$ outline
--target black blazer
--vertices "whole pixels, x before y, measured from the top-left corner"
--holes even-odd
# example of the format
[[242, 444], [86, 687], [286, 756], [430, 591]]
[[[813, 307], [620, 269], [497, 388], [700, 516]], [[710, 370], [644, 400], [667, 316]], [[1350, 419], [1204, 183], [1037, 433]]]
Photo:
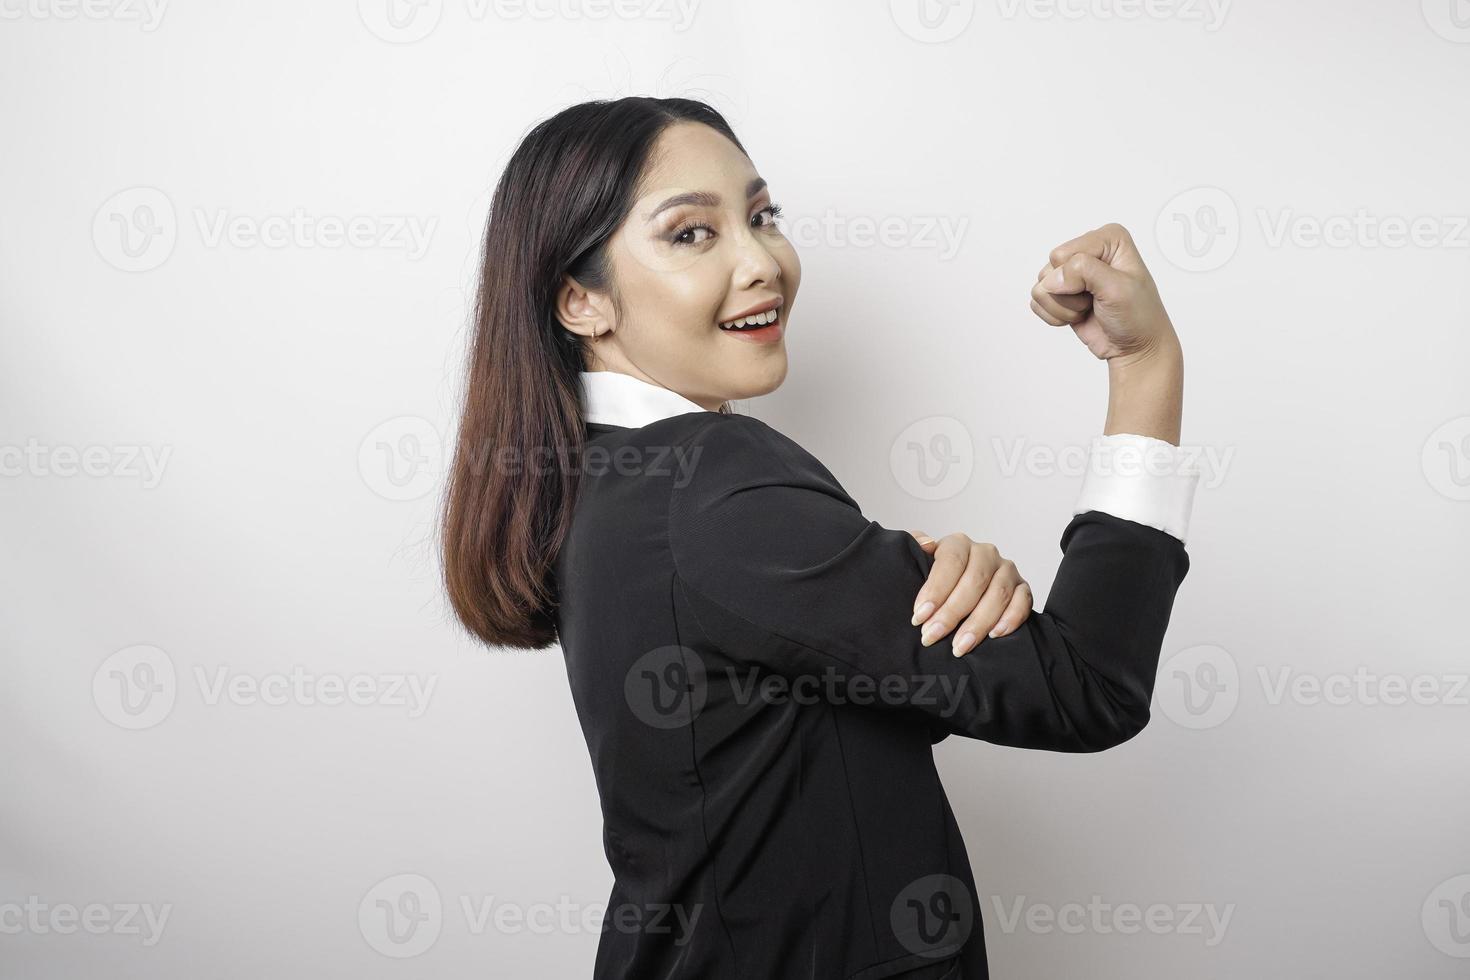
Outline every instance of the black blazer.
[[1061, 535], [1062, 559], [1045, 608], [1008, 636], [984, 639], [963, 658], [952, 656], [953, 634], [925, 648], [911, 620], [913, 602], [933, 562], [909, 533], [871, 522], [826, 467], [789, 438], [750, 416], [690, 411], [635, 428], [591, 423], [574, 521], [555, 563], [559, 637], [602, 803], [605, 853], [615, 876], [595, 965], [595, 980], [878, 980], [987, 980], [980, 900], [962, 838], [934, 765], [931, 745], [953, 733], [1002, 745], [1065, 752], [1101, 751], [1130, 739], [1146, 725], [1160, 650], [1176, 592], [1190, 565], [1182, 541], [1161, 530], [1095, 510], [1074, 516]]

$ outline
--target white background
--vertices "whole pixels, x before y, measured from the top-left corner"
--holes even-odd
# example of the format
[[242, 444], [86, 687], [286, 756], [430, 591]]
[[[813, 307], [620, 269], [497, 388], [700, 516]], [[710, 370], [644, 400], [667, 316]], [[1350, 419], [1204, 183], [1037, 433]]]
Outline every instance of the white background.
[[[995, 977], [1462, 977], [1470, 966], [1470, 865], [1465, 553], [1470, 540], [1469, 5], [1413, 2], [978, 2], [830, 2], [487, 6], [475, 0], [317, 4], [0, 0], [0, 463], [0, 759], [0, 977], [588, 977], [609, 885], [595, 788], [559, 652], [481, 651], [451, 625], [432, 548], [443, 437], [452, 432], [468, 302], [490, 187], [528, 127], [571, 102], [631, 94], [702, 96], [725, 112], [782, 205], [805, 266], [784, 387], [743, 407], [804, 443], [883, 524], [994, 541], [1045, 598], [1081, 475], [1067, 466], [1103, 424], [1107, 371], [1070, 334], [1033, 318], [1027, 293], [1052, 246], [1109, 220], [1132, 228], [1185, 344], [1185, 435], [1204, 471], [1149, 729], [1119, 749], [1091, 757], [1020, 751], [952, 737], [935, 750], [975, 868]], [[410, 939], [385, 931], [382, 899], [402, 912], [406, 894], [428, 903]], [[359, 686], [359, 703], [324, 703], [332, 682]], [[307, 231], [283, 241], [269, 236], [294, 214]], [[357, 241], [333, 239], [333, 224], [356, 218]]]

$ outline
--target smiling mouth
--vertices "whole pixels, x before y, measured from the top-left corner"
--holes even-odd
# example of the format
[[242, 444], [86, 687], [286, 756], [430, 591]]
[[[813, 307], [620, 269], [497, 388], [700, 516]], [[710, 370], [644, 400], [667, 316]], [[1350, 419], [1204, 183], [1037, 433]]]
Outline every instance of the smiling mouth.
[[780, 308], [719, 324], [720, 329], [733, 332], [739, 332], [763, 329], [777, 323], [780, 318]]

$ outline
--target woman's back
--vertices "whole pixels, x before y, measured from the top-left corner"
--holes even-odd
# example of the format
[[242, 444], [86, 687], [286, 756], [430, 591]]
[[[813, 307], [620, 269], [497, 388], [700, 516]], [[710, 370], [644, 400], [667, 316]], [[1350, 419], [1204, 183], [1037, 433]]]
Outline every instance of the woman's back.
[[[786, 465], [784, 438], [753, 418], [692, 411], [635, 428], [591, 425], [576, 515], [557, 563], [560, 637], [576, 706], [587, 740], [603, 806], [606, 854], [615, 875], [595, 975], [600, 978], [685, 977], [836, 978], [945, 977], [969, 939], [965, 978], [985, 977], [979, 916], [964, 846], [933, 765], [931, 744], [944, 733], [923, 712], [882, 710], [856, 696], [836, 698], [818, 671], [804, 684], [763, 664], [780, 649], [753, 649], [719, 614], [710, 623], [709, 599], [690, 588], [722, 573], [718, 555], [693, 553], [686, 511], [733, 490], [728, 473], [756, 474]], [[740, 461], [710, 457], [730, 448], [710, 431], [736, 427], [768, 451]], [[846, 497], [832, 476], [812, 460], [804, 477]], [[914, 545], [913, 581], [923, 582], [925, 554]], [[774, 553], [771, 541], [748, 538], [751, 551]]]

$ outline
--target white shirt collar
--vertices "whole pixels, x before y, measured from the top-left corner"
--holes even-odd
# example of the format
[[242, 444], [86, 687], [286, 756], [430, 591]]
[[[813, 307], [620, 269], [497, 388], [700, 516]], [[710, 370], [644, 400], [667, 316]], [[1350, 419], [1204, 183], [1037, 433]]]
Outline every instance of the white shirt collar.
[[584, 419], [588, 422], [636, 428], [664, 418], [694, 412], [704, 412], [708, 410], [670, 389], [664, 388], [623, 373], [608, 371], [581, 371], [580, 375], [583, 391]]

